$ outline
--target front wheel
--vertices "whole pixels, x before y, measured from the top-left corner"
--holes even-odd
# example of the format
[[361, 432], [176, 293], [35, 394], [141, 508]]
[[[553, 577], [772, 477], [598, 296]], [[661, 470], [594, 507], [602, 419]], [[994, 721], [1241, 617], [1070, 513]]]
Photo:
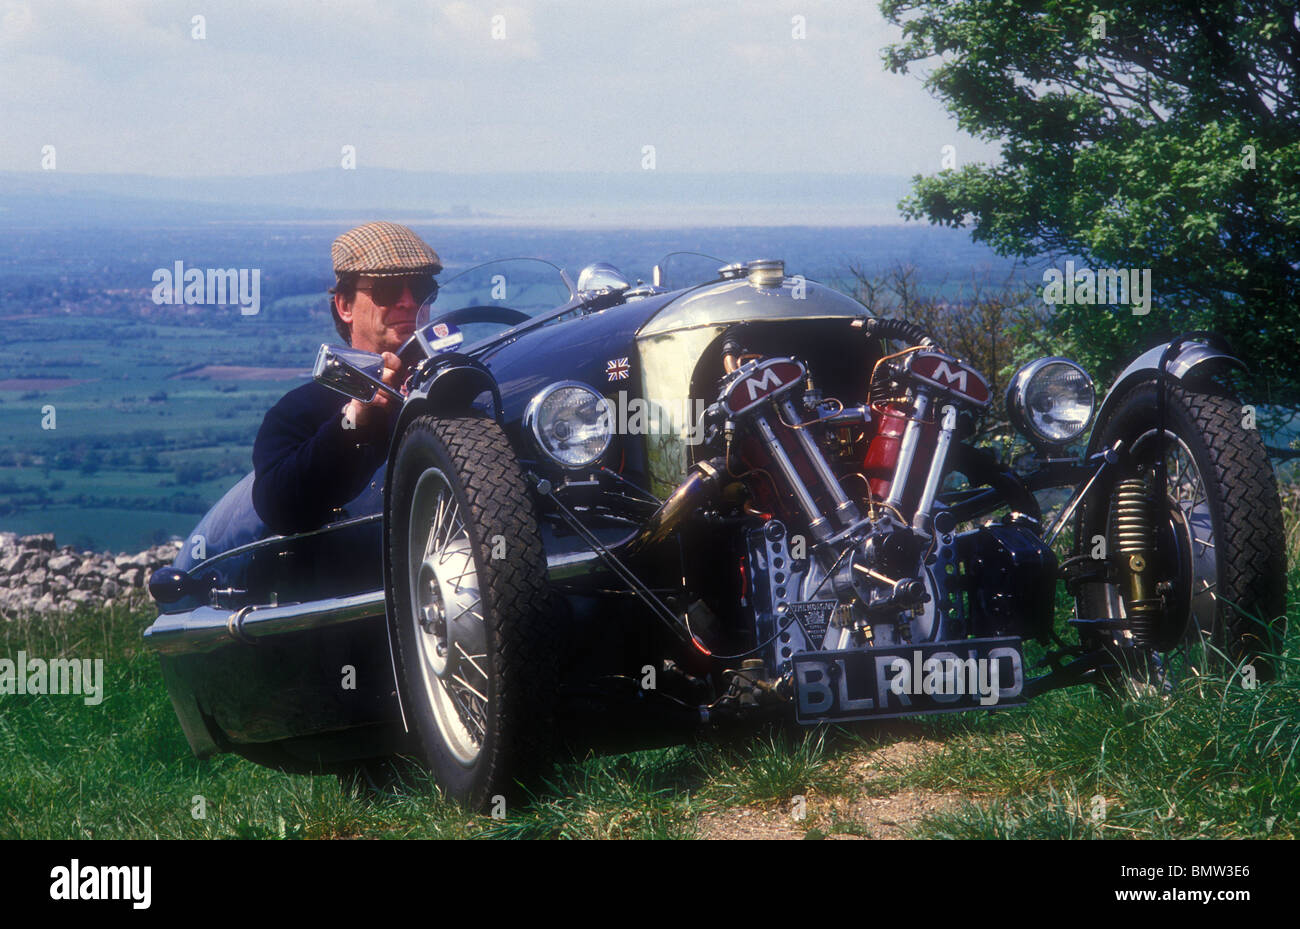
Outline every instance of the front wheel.
[[[1098, 486], [1078, 513], [1076, 553], [1108, 552], [1113, 583], [1085, 583], [1076, 604], [1080, 617], [1118, 620], [1131, 628], [1114, 634], [1085, 635], [1085, 640], [1113, 651], [1127, 677], [1167, 690], [1179, 679], [1250, 663], [1258, 679], [1273, 676], [1285, 628], [1285, 560], [1280, 503], [1275, 478], [1257, 430], [1243, 428], [1243, 406], [1214, 384], [1195, 389], [1169, 385], [1163, 441], [1156, 421], [1157, 385], [1148, 382], [1132, 389], [1098, 428], [1101, 448], [1123, 439], [1132, 465], [1128, 472]], [[1157, 499], [1156, 462], [1163, 456], [1166, 476], [1165, 500]], [[1142, 549], [1153, 541], [1155, 556], [1150, 565]]]
[[534, 512], [518, 463], [502, 429], [492, 420], [472, 417], [440, 418], [424, 414], [408, 424], [395, 453], [389, 500], [388, 540], [394, 638], [400, 665], [404, 708], [416, 729], [429, 767], [442, 790], [469, 809], [484, 809], [498, 796], [512, 796], [550, 761], [557, 662], [555, 639], [549, 626], [546, 562]]

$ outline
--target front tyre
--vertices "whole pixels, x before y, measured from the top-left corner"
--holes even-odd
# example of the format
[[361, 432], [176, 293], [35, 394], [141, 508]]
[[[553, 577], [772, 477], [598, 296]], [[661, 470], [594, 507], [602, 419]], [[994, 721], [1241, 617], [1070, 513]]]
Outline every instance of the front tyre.
[[534, 512], [517, 460], [502, 429], [492, 420], [472, 417], [442, 418], [424, 414], [408, 424], [395, 453], [389, 498], [388, 539], [394, 637], [401, 674], [403, 703], [419, 737], [427, 763], [441, 789], [464, 806], [475, 811], [487, 807], [497, 795], [511, 797], [551, 761], [557, 660], [548, 611], [547, 565]]
[[[1129, 472], [1097, 487], [1080, 509], [1076, 553], [1090, 552], [1098, 536], [1105, 536], [1112, 563], [1123, 563], [1122, 546], [1133, 538], [1129, 519], [1135, 499], [1145, 490], [1158, 553], [1150, 581], [1163, 605], [1158, 625], [1135, 637], [1132, 633], [1084, 637], [1113, 651], [1129, 678], [1167, 691], [1177, 681], [1212, 670], [1222, 671], [1249, 662], [1261, 680], [1272, 676], [1285, 629], [1285, 560], [1280, 503], [1275, 478], [1257, 430], [1243, 428], [1241, 404], [1216, 386], [1168, 386], [1165, 440], [1162, 444], [1156, 419], [1157, 384], [1147, 382], [1132, 389], [1098, 428], [1100, 448], [1123, 439], [1133, 465]], [[1135, 600], [1125, 598], [1122, 585], [1089, 582], [1082, 587], [1077, 606], [1080, 617], [1122, 619], [1137, 628]], [[1155, 463], [1163, 452], [1167, 477], [1165, 501], [1153, 500]]]

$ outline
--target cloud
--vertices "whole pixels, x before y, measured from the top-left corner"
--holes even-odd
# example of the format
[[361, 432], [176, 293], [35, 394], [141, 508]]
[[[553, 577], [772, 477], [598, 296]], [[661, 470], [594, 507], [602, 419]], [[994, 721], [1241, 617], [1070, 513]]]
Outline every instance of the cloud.
[[[956, 143], [966, 162], [991, 148], [964, 135], [914, 78], [884, 73], [878, 53], [894, 36], [870, 7], [821, 2], [681, 0], [612, 5], [591, 0], [515, 0], [502, 6], [408, 0], [361, 4], [347, 0], [200, 0], [184, 6], [162, 0], [31, 4], [0, 1], [0, 99], [7, 125], [0, 137], [0, 169], [32, 170], [45, 143], [58, 145], [60, 170], [184, 174], [271, 173], [337, 167], [342, 145], [356, 145], [361, 166], [458, 171], [639, 171], [642, 145], [655, 144], [661, 171], [821, 171], [907, 173], [935, 168], [941, 144]], [[206, 39], [191, 39], [191, 16], [206, 16]], [[806, 38], [792, 37], [793, 15], [805, 16]]]

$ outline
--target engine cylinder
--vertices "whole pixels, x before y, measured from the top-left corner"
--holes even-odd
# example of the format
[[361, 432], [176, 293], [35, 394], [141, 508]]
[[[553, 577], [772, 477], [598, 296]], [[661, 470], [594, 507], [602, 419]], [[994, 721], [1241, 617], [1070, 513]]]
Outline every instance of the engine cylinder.
[[906, 408], [900, 405], [889, 405], [880, 409], [878, 413], [878, 425], [869, 443], [864, 463], [864, 470], [872, 495], [880, 500], [888, 496], [908, 417]]

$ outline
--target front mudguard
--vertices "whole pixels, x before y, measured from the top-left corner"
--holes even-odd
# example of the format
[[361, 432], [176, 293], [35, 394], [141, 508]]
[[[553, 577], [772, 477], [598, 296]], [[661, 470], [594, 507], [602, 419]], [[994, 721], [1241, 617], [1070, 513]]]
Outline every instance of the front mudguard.
[[485, 392], [491, 395], [491, 412], [496, 422], [501, 423], [504, 417], [500, 389], [493, 375], [487, 367], [472, 357], [456, 353], [447, 353], [430, 360], [413, 376], [407, 397], [391, 435], [390, 445], [385, 472], [385, 528], [388, 509], [387, 488], [391, 486], [391, 473], [398, 445], [410, 421], [423, 414], [459, 415], [468, 412], [475, 400]]
[[1247, 370], [1247, 365], [1228, 350], [1225, 344], [1212, 344], [1219, 340], [1206, 333], [1202, 338], [1193, 339], [1183, 336], [1152, 348], [1134, 359], [1119, 375], [1105, 397], [1094, 419], [1087, 450], [1088, 456], [1101, 451], [1098, 444], [1101, 426], [1126, 393], [1138, 384], [1159, 379], [1162, 359], [1170, 351], [1165, 370], [1166, 376], [1176, 382], [1193, 383], [1207, 379], [1213, 374], [1232, 368]]

